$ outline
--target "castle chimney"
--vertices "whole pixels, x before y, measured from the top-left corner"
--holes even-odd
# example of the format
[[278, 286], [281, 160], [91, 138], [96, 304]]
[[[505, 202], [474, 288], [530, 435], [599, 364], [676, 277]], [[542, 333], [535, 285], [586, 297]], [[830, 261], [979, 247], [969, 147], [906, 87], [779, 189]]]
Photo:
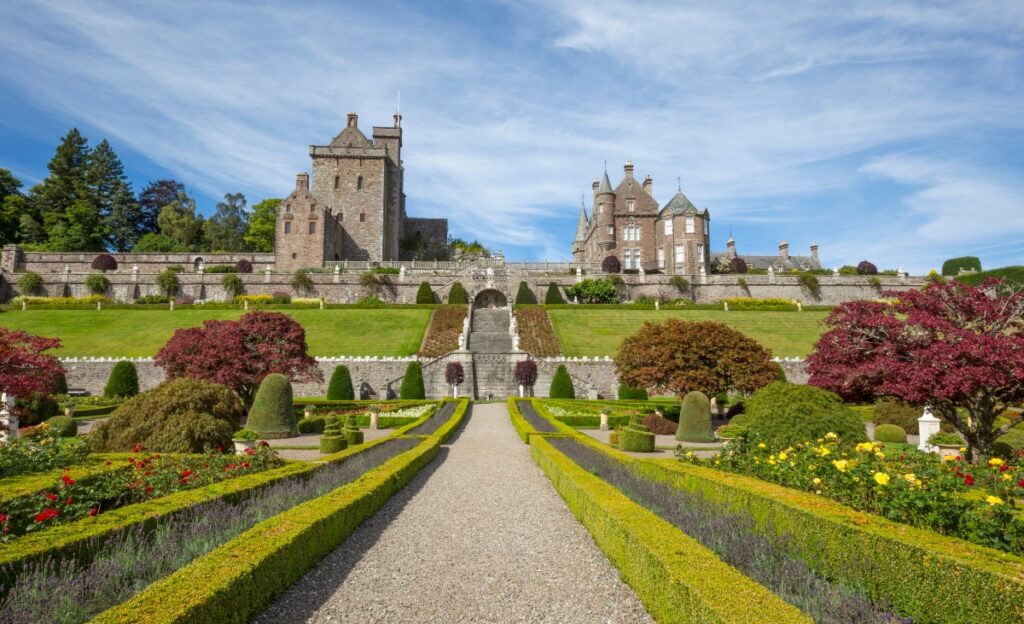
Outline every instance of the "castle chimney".
[[813, 241], [810, 248], [812, 260], [819, 261], [818, 250], [818, 246], [816, 242], [817, 241]]
[[631, 160], [627, 160], [624, 167], [625, 176], [630, 178], [634, 176], [633, 175], [634, 166]]
[[643, 188], [647, 193], [653, 197], [653, 192], [652, 188], [653, 182], [651, 175], [647, 175], [643, 181]]
[[592, 187], [594, 195], [596, 196], [599, 186], [599, 182], [597, 177], [595, 177], [592, 184]]
[[309, 178], [308, 173], [304, 172], [299, 172], [296, 177], [296, 190], [309, 191]]
[[393, 115], [394, 123], [394, 128], [400, 128], [401, 126], [402, 115], [397, 113]]
[[730, 260], [737, 257], [736, 251], [736, 247], [735, 242], [731, 235], [730, 236], [727, 242], [727, 256]]
[[352, 128], [356, 128], [357, 126], [358, 115], [354, 112], [350, 112], [347, 116], [347, 127]]
[[789, 258], [788, 244], [784, 239], [779, 246], [779, 254], [783, 260], [788, 260]]

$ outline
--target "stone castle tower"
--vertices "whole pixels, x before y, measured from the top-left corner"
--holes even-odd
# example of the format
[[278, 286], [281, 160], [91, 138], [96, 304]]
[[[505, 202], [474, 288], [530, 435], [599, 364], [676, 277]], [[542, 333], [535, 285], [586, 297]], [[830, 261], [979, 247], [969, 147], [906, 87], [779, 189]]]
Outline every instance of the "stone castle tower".
[[393, 127], [372, 127], [372, 141], [359, 129], [357, 113], [348, 113], [346, 127], [326, 146], [310, 145], [309, 152], [312, 162], [312, 181], [305, 172], [298, 175], [295, 189], [278, 207], [275, 247], [277, 269], [287, 271], [309, 267], [321, 267], [325, 261], [358, 260], [377, 262], [400, 259], [400, 241], [415, 232], [429, 240], [439, 239], [443, 243], [447, 238], [447, 219], [408, 219], [405, 212], [404, 169], [401, 157], [402, 141], [401, 115], [395, 113]]

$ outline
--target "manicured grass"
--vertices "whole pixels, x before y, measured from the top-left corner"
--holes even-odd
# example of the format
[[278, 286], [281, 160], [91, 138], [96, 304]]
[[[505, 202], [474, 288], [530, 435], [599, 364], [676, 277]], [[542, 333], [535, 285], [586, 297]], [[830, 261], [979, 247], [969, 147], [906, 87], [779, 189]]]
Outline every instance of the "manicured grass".
[[715, 321], [729, 325], [756, 340], [771, 351], [773, 355], [782, 357], [805, 356], [811, 352], [823, 329], [821, 322], [829, 313], [822, 311], [786, 312], [726, 312], [719, 310], [648, 310], [550, 309], [549, 313], [565, 356], [614, 356], [622, 340], [633, 333], [647, 321], [659, 323], [673, 317], [686, 321]]
[[[202, 325], [204, 319], [234, 319], [244, 314], [242, 310], [116, 310], [14, 310], [0, 313], [0, 326], [27, 331], [34, 334], [62, 339], [63, 347], [54, 353], [62, 357], [101, 356], [153, 356], [178, 328]], [[419, 348], [431, 313], [431, 309], [304, 309], [284, 311], [304, 326], [311, 356], [357, 355], [403, 356], [415, 353]]]

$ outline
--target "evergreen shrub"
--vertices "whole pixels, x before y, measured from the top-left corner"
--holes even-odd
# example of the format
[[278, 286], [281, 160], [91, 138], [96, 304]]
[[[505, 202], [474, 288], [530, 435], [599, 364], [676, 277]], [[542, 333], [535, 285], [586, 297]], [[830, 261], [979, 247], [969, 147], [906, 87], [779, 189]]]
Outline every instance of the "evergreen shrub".
[[923, 408], [892, 398], [883, 398], [874, 405], [873, 412], [873, 421], [876, 426], [885, 425], [897, 425], [908, 434], [918, 435], [919, 431], [918, 419], [923, 413]]
[[416, 304], [431, 304], [435, 303], [434, 294], [428, 282], [422, 281], [419, 287], [416, 296]]
[[943, 263], [941, 273], [944, 276], [959, 276], [960, 270], [980, 272], [983, 269], [979, 258], [972, 256], [956, 257], [949, 259]]
[[875, 440], [879, 442], [898, 443], [906, 443], [907, 439], [907, 434], [905, 430], [897, 425], [889, 424], [885, 424], [876, 426], [874, 436]]
[[518, 305], [536, 304], [537, 302], [536, 298], [526, 281], [521, 281], [519, 284], [515, 302]]
[[136, 365], [132, 362], [123, 360], [116, 363], [111, 371], [109, 378], [104, 390], [103, 396], [108, 398], [123, 397], [128, 398], [136, 396], [139, 392], [139, 385]]
[[304, 418], [297, 421], [297, 428], [299, 433], [322, 433], [326, 430], [327, 421], [325, 417], [311, 417], [309, 418]]
[[77, 434], [77, 423], [72, 417], [60, 415], [52, 417], [45, 421], [55, 434], [62, 438], [74, 438]]
[[567, 370], [564, 365], [559, 365], [558, 369], [553, 377], [549, 392], [549, 398], [566, 399], [575, 399], [575, 392], [572, 380]]
[[338, 365], [333, 372], [329, 384], [326, 397], [329, 400], [354, 400], [354, 390], [349, 369], [343, 365]]
[[617, 393], [618, 400], [640, 400], [645, 401], [649, 399], [648, 393], [646, 388], [633, 388], [620, 384]]
[[224, 275], [220, 282], [222, 286], [225, 290], [228, 296], [228, 301], [232, 301], [237, 297], [243, 294], [245, 289], [242, 279], [236, 274], [232, 272]]
[[264, 438], [271, 439], [291, 437], [298, 433], [293, 402], [293, 394], [291, 384], [287, 377], [278, 373], [271, 373], [264, 378], [256, 392], [252, 407], [248, 415], [247, 428], [257, 432]]
[[354, 414], [349, 414], [346, 418], [344, 430], [344, 434], [348, 446], [355, 446], [363, 443], [364, 438], [364, 434], [358, 427], [356, 417]]
[[18, 278], [17, 287], [19, 294], [26, 296], [36, 295], [42, 291], [43, 285], [42, 278], [36, 273], [31, 271], [27, 271]]
[[837, 434], [843, 444], [853, 444], [867, 440], [863, 422], [858, 414], [851, 409], [835, 394], [813, 386], [774, 382], [757, 391], [746, 401], [746, 412], [750, 418], [747, 423], [751, 439], [765, 443], [771, 448], [780, 449], [818, 439], [831, 432]]
[[319, 449], [322, 454], [329, 454], [338, 452], [347, 448], [347, 440], [341, 429], [340, 425], [336, 419], [332, 419], [326, 425], [323, 430], [323, 434], [320, 440]]
[[457, 281], [450, 288], [448, 296], [448, 304], [468, 304], [468, 296], [461, 282]]
[[110, 285], [109, 280], [101, 273], [95, 273], [88, 276], [85, 281], [85, 284], [90, 293], [96, 295], [101, 295], [106, 293]]
[[619, 430], [619, 447], [621, 451], [638, 452], [653, 452], [655, 449], [655, 434], [649, 431], [648, 427], [643, 424], [638, 416], [632, 416], [629, 424]]
[[550, 282], [545, 297], [545, 304], [565, 304], [566, 302], [558, 286], [555, 282]]
[[697, 391], [691, 391], [683, 399], [680, 410], [679, 424], [675, 434], [676, 440], [690, 442], [714, 442], [711, 426], [710, 400], [704, 393]]
[[414, 361], [408, 364], [407, 368], [400, 387], [400, 399], [425, 399], [425, 394], [424, 383], [422, 373], [422, 366], [420, 362]]

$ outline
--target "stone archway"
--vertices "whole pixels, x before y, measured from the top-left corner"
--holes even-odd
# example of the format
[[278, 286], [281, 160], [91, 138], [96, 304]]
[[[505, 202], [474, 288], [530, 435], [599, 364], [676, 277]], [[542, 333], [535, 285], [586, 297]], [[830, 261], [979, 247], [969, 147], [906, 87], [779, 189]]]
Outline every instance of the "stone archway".
[[477, 308], [499, 308], [506, 307], [508, 303], [507, 295], [496, 289], [486, 289], [477, 293], [474, 298], [474, 306]]

